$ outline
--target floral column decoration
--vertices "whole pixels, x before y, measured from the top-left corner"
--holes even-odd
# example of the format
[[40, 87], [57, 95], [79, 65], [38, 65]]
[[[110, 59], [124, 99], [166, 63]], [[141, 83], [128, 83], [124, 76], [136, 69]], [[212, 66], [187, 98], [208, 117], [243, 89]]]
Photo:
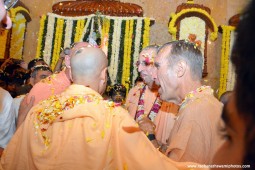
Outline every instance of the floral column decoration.
[[211, 32], [209, 37], [211, 41], [213, 41], [217, 39], [218, 28], [210, 14], [210, 10], [209, 8], [202, 5], [196, 4], [194, 4], [193, 0], [188, 0], [187, 3], [180, 4], [177, 8], [176, 13], [172, 13], [170, 17], [169, 27], [169, 31], [172, 36], [173, 41], [174, 40], [179, 39], [189, 39], [190, 34], [191, 35], [197, 38], [193, 41], [199, 41], [200, 45], [201, 51], [204, 57], [204, 65], [203, 76], [207, 76], [207, 52], [206, 54], [207, 49], [208, 32], [209, 28], [212, 32]]
[[[0, 43], [2, 44], [0, 50], [0, 58], [6, 58], [10, 57], [16, 59], [23, 59], [23, 52], [25, 36], [26, 27], [27, 23], [31, 20], [29, 11], [23, 7], [21, 6], [17, 6], [19, 7], [11, 8], [9, 14], [13, 23], [13, 25], [11, 31], [7, 30], [5, 30], [1, 31], [0, 38]], [[10, 38], [10, 41], [8, 41], [8, 38]], [[11, 48], [6, 48], [6, 47], [10, 47]]]
[[224, 92], [228, 91], [232, 91], [234, 89], [235, 81], [236, 77], [234, 68], [230, 60], [231, 53], [232, 49], [235, 39], [235, 29], [239, 22], [240, 18], [240, 14], [236, 14], [238, 15], [235, 15], [229, 19], [229, 25], [222, 25], [219, 27], [222, 34], [222, 39], [221, 54], [221, 58], [220, 77], [220, 82], [218, 94], [219, 98]]

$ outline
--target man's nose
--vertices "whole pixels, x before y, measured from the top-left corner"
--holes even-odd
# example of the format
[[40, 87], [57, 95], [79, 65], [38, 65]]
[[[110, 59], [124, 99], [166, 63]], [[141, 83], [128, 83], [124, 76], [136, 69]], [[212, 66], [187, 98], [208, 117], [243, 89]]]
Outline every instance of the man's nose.
[[152, 77], [156, 82], [157, 78], [157, 69], [155, 69], [157, 68], [153, 69], [152, 73]]
[[138, 72], [140, 72], [144, 69], [143, 68], [142, 64], [139, 64], [138, 67]]

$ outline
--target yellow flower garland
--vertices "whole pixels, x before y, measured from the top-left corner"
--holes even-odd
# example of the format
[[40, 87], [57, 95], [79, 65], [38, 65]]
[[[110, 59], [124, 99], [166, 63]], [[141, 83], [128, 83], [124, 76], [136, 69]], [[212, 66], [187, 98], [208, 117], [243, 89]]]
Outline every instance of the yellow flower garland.
[[[134, 52], [139, 53], [141, 38], [143, 42], [142, 46], [144, 47], [149, 45], [150, 25], [150, 18], [125, 17], [121, 17], [103, 16], [103, 24], [101, 27], [102, 31], [101, 32], [101, 40], [104, 40], [104, 37], [108, 37], [110, 32], [111, 32], [110, 27], [111, 20], [116, 21], [113, 23], [120, 23], [118, 24], [114, 24], [114, 29], [118, 33], [114, 36], [120, 35], [118, 36], [121, 37], [121, 29], [120, 29], [122, 21], [128, 21], [125, 26], [125, 28], [124, 43], [123, 55], [124, 56], [119, 56], [120, 49], [119, 46], [123, 44], [120, 44], [119, 38], [114, 37], [110, 37], [111, 40], [118, 41], [117, 43], [111, 42], [111, 49], [112, 49], [109, 53], [111, 56], [111, 60], [115, 61], [114, 66], [110, 65], [109, 70], [111, 77], [112, 83], [120, 83], [116, 81], [116, 75], [118, 74], [111, 75], [112, 72], [122, 71], [122, 78], [120, 81], [128, 90], [130, 85], [129, 83], [131, 74], [133, 71], [133, 80], [135, 75], [134, 70], [130, 70], [131, 58], [134, 54], [133, 53], [131, 57], [132, 42], [135, 41]], [[59, 55], [60, 50], [56, 50], [55, 48], [60, 48], [62, 38], [59, 37], [60, 32], [65, 35], [64, 46], [69, 46], [71, 42], [70, 40], [71, 38], [70, 36], [66, 36], [73, 28], [73, 24], [68, 24], [70, 20], [72, 23], [77, 19], [77, 25], [75, 29], [74, 41], [81, 41], [84, 37], [91, 18], [92, 18], [96, 15], [91, 15], [87, 17], [65, 17], [54, 14], [46, 14], [49, 16], [48, 21], [46, 24], [51, 26], [53, 30], [54, 25], [52, 21], [56, 19], [62, 19], [67, 22], [66, 27], [64, 31], [62, 26], [61, 30], [56, 28], [59, 27], [58, 23], [56, 24], [55, 33], [54, 31], [55, 36], [54, 45], [47, 45], [48, 39], [53, 39], [48, 36], [45, 40], [45, 45], [44, 49], [42, 49], [43, 43], [42, 41], [45, 35], [45, 26], [44, 24], [47, 16], [43, 16], [40, 22], [40, 29], [38, 37], [38, 43], [36, 56], [51, 59], [51, 67], [53, 68], [57, 59]], [[141, 21], [136, 27], [138, 27], [141, 29], [136, 29], [136, 35], [140, 38], [132, 38], [133, 34], [133, 27], [136, 20]], [[119, 58], [123, 57], [123, 63], [123, 67], [119, 70], [118, 66]], [[133, 65], [137, 60], [136, 56], [134, 56]], [[42, 56], [41, 50], [46, 50]], [[142, 20], [145, 26], [141, 27]], [[52, 55], [50, 57], [51, 50], [53, 50]], [[85, 22], [84, 19], [89, 19]], [[49, 29], [47, 29], [47, 36]], [[144, 30], [142, 36], [142, 29]], [[78, 21], [82, 19], [84, 21]], [[45, 54], [48, 50], [47, 55]], [[53, 47], [54, 49], [49, 49]], [[116, 25], [117, 29], [115, 29]], [[114, 62], [110, 62], [111, 64]], [[105, 43], [108, 44], [108, 42]]]
[[212, 31], [210, 35], [210, 40], [214, 41], [215, 40], [216, 40], [218, 33], [218, 28], [213, 19], [208, 13], [208, 12], [202, 9], [195, 8], [191, 8], [189, 9], [184, 9], [178, 13], [177, 14], [173, 13], [171, 13], [170, 17], [172, 18], [169, 24], [169, 31], [173, 36], [173, 40], [176, 40], [177, 27], [175, 26], [176, 24], [177, 19], [181, 16], [187, 13], [195, 12], [200, 13], [207, 17], [212, 24], [214, 29], [213, 33]]
[[77, 22], [75, 34], [74, 42], [78, 42], [79, 41], [80, 29], [81, 24], [81, 20], [78, 20]]
[[125, 30], [124, 43], [124, 54], [123, 67], [122, 71], [123, 69], [122, 76], [122, 83], [127, 89], [127, 82], [126, 84], [127, 78], [127, 63], [128, 63], [127, 61], [129, 56], [128, 55], [128, 51], [129, 39], [129, 35], [130, 27], [129, 29], [130, 23], [129, 25], [130, 21], [131, 20], [126, 20]]
[[39, 58], [40, 56], [40, 55], [42, 48], [42, 41], [44, 29], [45, 25], [46, 15], [43, 15], [41, 18], [40, 23], [40, 27], [38, 37], [38, 42], [36, 54], [36, 58]]
[[110, 20], [105, 18], [103, 20], [102, 33], [101, 40], [101, 44], [103, 44], [104, 43], [104, 46], [108, 47], [108, 40], [105, 44], [104, 40], [104, 38], [109, 36], [108, 33], [109, 35], [110, 24]]
[[125, 83], [126, 82], [125, 86], [128, 92], [129, 89], [130, 83], [130, 72], [131, 56], [132, 40], [133, 30], [134, 20], [130, 20], [129, 32], [128, 39], [128, 53], [126, 63], [126, 79]]
[[57, 24], [55, 37], [54, 46], [53, 56], [52, 57], [51, 68], [54, 69], [57, 62], [59, 58], [59, 55], [61, 51], [61, 45], [63, 32], [63, 28], [64, 20], [59, 18], [58, 20], [57, 18]]
[[145, 21], [144, 25], [144, 29], [143, 40], [143, 48], [149, 45], [149, 41], [150, 29], [150, 19], [149, 18], [145, 18], [144, 23]]
[[6, 47], [6, 43], [9, 30], [2, 30], [0, 37], [0, 45], [1, 43], [0, 50], [0, 55], [1, 59], [4, 59]]
[[85, 20], [78, 20], [77, 23], [76, 30], [75, 39], [74, 37], [74, 42], [80, 42], [81, 40], [82, 33], [85, 26]]
[[220, 78], [220, 85], [218, 94], [219, 98], [226, 90], [227, 86], [228, 68], [229, 66], [230, 50], [230, 39], [231, 33], [234, 29], [235, 31], [235, 27], [231, 26], [227, 26], [223, 25], [221, 26], [223, 31], [222, 36], [222, 43], [221, 60]]

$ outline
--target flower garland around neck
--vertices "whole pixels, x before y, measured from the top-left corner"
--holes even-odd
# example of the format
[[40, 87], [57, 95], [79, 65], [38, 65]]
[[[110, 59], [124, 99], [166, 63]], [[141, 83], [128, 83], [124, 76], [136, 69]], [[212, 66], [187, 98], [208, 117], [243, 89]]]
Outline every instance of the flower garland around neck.
[[143, 84], [143, 86], [141, 86], [140, 91], [140, 97], [138, 103], [137, 111], [136, 112], [135, 119], [137, 122], [144, 118], [144, 117], [148, 116], [149, 119], [153, 122], [154, 122], [155, 118], [159, 111], [161, 107], [162, 102], [159, 97], [158, 95], [157, 98], [156, 98], [154, 103], [149, 113], [147, 114], [145, 114], [144, 105], [145, 92], [147, 85]]
[[213, 94], [213, 89], [210, 88], [212, 87], [208, 86], [203, 86], [205, 85], [198, 87], [197, 89], [188, 93], [185, 97], [180, 106], [180, 108], [183, 108], [187, 103], [189, 101], [195, 97], [195, 94], [202, 92], [208, 89], [209, 89], [211, 90], [211, 94]]

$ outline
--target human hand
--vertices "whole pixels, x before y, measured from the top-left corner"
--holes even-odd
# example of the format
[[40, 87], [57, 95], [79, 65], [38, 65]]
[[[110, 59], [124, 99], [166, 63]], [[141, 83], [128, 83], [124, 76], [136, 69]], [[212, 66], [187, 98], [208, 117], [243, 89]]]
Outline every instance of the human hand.
[[67, 47], [61, 51], [59, 58], [60, 59], [64, 60], [67, 54], [69, 57], [71, 50], [71, 49]]
[[156, 125], [147, 117], [145, 117], [138, 122], [140, 128], [146, 135], [150, 134], [154, 134], [155, 132]]

